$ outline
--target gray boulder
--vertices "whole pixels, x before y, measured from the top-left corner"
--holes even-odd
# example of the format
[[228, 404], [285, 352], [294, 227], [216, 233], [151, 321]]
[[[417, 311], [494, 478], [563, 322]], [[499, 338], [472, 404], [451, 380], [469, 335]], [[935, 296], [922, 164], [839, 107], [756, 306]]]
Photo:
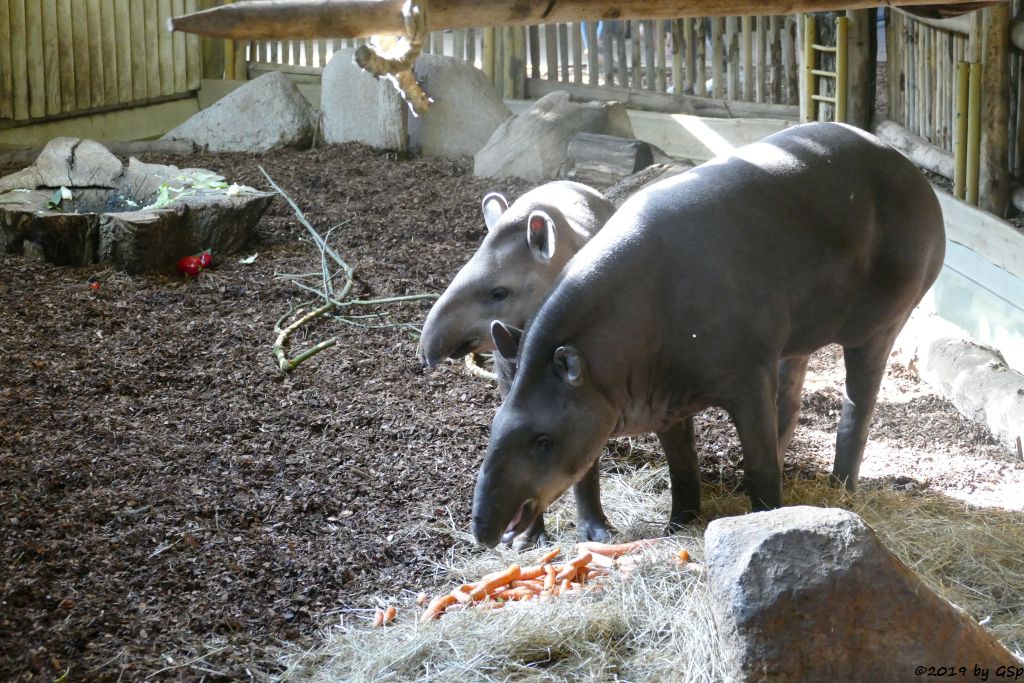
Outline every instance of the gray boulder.
[[327, 143], [359, 142], [378, 149], [403, 150], [407, 149], [407, 109], [405, 103], [392, 85], [384, 79], [376, 79], [354, 63], [354, 49], [344, 49], [335, 52], [323, 71], [322, 78], [321, 106], [324, 138]]
[[986, 675], [1002, 665], [1019, 665], [1009, 651], [964, 612], [933, 592], [879, 541], [868, 525], [856, 514], [843, 510], [799, 506], [712, 521], [706, 531], [706, 551], [709, 585], [725, 641], [723, 649], [737, 681], [862, 682], [920, 682], [927, 667], [964, 666], [966, 674], [957, 673], [957, 680], [984, 680], [976, 666], [987, 669]]
[[316, 114], [311, 104], [285, 74], [274, 71], [246, 83], [208, 108], [196, 114], [165, 135], [162, 139], [187, 141], [211, 151], [236, 152], [261, 152], [288, 147], [301, 149], [311, 146], [315, 135]]
[[421, 55], [414, 67], [414, 73], [433, 103], [426, 114], [408, 119], [410, 147], [420, 150], [423, 155], [448, 157], [473, 156], [485, 145], [499, 126], [513, 115], [484, 73], [462, 60], [447, 56], [435, 55]]
[[32, 165], [13, 174], [0, 178], [0, 193], [18, 189], [34, 189], [46, 187], [93, 187], [114, 188], [119, 187], [122, 173], [122, 162], [102, 145], [92, 140], [70, 137], [59, 137], [49, 141]]
[[621, 103], [587, 102], [571, 102], [568, 92], [556, 91], [540, 99], [529, 109], [507, 120], [497, 128], [485, 146], [474, 157], [474, 175], [485, 177], [516, 177], [538, 182], [555, 178], [566, 161], [569, 142], [578, 132], [594, 133], [633, 139], [634, 135], [625, 106]]

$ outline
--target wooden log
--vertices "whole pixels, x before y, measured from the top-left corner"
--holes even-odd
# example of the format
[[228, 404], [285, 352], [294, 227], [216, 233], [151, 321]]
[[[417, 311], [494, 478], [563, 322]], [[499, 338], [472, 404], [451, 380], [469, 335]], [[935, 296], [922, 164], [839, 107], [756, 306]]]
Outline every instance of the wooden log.
[[985, 29], [982, 96], [983, 122], [983, 132], [981, 156], [979, 207], [1000, 217], [1005, 217], [1010, 193], [1008, 164], [1009, 152], [1008, 125], [1009, 115], [1009, 76], [1008, 60], [1010, 8], [1005, 2], [982, 10]]
[[[433, 0], [429, 6], [430, 30], [471, 28], [477, 26], [504, 26], [619, 19], [668, 19], [681, 17], [765, 15], [876, 7], [879, 0], [707, 0], [563, 0], [554, 4], [548, 0]], [[401, 33], [404, 29], [401, 9], [405, 0], [247, 0], [175, 18], [170, 23], [171, 29], [216, 37], [240, 39], [342, 37], [363, 37], [372, 35]], [[891, 0], [890, 5], [956, 4], [952, 0]]]
[[849, 19], [848, 44], [847, 122], [861, 128], [866, 128], [869, 124], [874, 107], [876, 60], [872, 35], [875, 30], [874, 11], [868, 10], [857, 10], [846, 13]]
[[621, 179], [653, 164], [653, 151], [649, 143], [637, 140], [633, 140], [606, 135], [579, 133], [570, 140], [567, 150], [567, 159], [570, 165], [569, 177], [580, 182], [601, 186], [611, 185]]
[[896, 12], [910, 20], [947, 32], [969, 35], [973, 24], [973, 18], [968, 14], [964, 14], [956, 17], [936, 18], [924, 17], [910, 13], [897, 7], [892, 7]]
[[872, 122], [871, 130], [880, 138], [899, 150], [918, 166], [932, 172], [950, 179], [954, 178], [954, 155], [949, 152], [930, 143], [899, 124], [887, 119], [876, 117]]
[[1024, 50], [1024, 20], [1016, 19], [1011, 22], [1010, 33], [1010, 41], [1018, 50]]

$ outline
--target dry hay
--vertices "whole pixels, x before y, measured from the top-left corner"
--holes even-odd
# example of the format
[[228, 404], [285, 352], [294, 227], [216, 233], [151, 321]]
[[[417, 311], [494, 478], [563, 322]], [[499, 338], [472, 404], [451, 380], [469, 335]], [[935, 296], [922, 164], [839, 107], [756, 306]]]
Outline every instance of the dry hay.
[[[286, 680], [338, 681], [441, 680], [488, 681], [525, 680], [547, 681], [648, 680], [721, 681], [725, 675], [705, 577], [669, 560], [678, 549], [686, 548], [699, 563], [704, 557], [703, 525], [686, 530], [646, 551], [646, 559], [629, 578], [611, 576], [606, 591], [492, 612], [466, 611], [443, 616], [440, 621], [419, 625], [412, 592], [398, 598], [399, 621], [388, 629], [369, 629], [374, 605], [347, 614], [316, 650], [288, 655]], [[1020, 657], [1024, 647], [1024, 513], [974, 508], [942, 496], [866, 487], [854, 495], [830, 487], [822, 480], [785, 481], [785, 503], [847, 508], [859, 514], [875, 529], [883, 542], [939, 593], [966, 610]], [[611, 519], [625, 538], [658, 536], [668, 512], [667, 469], [643, 465], [629, 473], [604, 476], [603, 498]], [[516, 561], [533, 562], [540, 550], [521, 556], [507, 550], [479, 551], [464, 530], [455, 533], [467, 542], [454, 550], [447, 567], [439, 567], [436, 593]], [[746, 512], [749, 504], [745, 495], [704, 484], [705, 520]], [[549, 532], [566, 554], [573, 553], [572, 503], [568, 495], [548, 514]]]

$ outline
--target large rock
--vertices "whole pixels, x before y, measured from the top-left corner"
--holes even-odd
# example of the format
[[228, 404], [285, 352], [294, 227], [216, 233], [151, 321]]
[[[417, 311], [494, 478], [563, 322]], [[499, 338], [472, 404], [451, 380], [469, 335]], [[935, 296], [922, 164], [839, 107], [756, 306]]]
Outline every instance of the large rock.
[[475, 155], [490, 139], [497, 127], [513, 115], [484, 73], [462, 60], [447, 56], [435, 55], [423, 55], [416, 61], [414, 72], [427, 94], [434, 101], [428, 112], [418, 117], [411, 117], [408, 121], [410, 147], [420, 150], [423, 155], [450, 157]]
[[986, 669], [985, 675], [1004, 665], [1020, 666], [1010, 652], [964, 612], [930, 590], [910, 569], [884, 547], [859, 516], [845, 510], [801, 506], [712, 521], [706, 532], [706, 555], [710, 588], [725, 641], [724, 650], [737, 681], [861, 682], [920, 682], [928, 667], [966, 667], [964, 676], [957, 672], [957, 680], [983, 680], [980, 667]]
[[324, 138], [327, 143], [359, 142], [379, 149], [402, 150], [407, 149], [407, 109], [401, 97], [390, 83], [384, 79], [376, 79], [354, 63], [354, 49], [344, 49], [335, 52], [323, 71], [322, 78], [321, 104]]
[[262, 152], [287, 147], [303, 149], [311, 145], [314, 138], [316, 118], [315, 110], [285, 74], [276, 71], [265, 74], [243, 85], [208, 108], [198, 113], [165, 135], [163, 139], [187, 141], [211, 151], [238, 152]]
[[571, 102], [568, 92], [556, 91], [538, 100], [531, 108], [508, 120], [497, 128], [486, 145], [474, 157], [474, 175], [486, 177], [517, 177], [532, 181], [544, 181], [556, 177], [566, 160], [569, 141], [578, 133], [585, 132], [630, 138], [634, 136], [625, 106], [621, 103], [586, 102], [582, 103]]
[[92, 140], [69, 137], [59, 137], [49, 141], [32, 165], [20, 171], [0, 179], [0, 194], [16, 189], [30, 189], [67, 186], [115, 188], [119, 187], [123, 169], [122, 162], [102, 145]]

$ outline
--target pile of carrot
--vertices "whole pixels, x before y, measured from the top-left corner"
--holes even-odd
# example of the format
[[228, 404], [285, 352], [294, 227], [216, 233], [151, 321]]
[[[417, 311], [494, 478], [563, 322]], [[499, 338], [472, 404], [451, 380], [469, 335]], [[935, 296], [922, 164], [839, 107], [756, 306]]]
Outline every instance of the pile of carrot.
[[569, 561], [559, 564], [552, 563], [561, 552], [556, 548], [543, 556], [538, 564], [524, 567], [516, 563], [501, 571], [486, 575], [476, 582], [461, 585], [450, 592], [431, 599], [421, 593], [417, 603], [428, 606], [421, 617], [422, 623], [437, 619], [448, 609], [457, 607], [464, 608], [498, 609], [511, 603], [533, 600], [545, 600], [555, 596], [579, 593], [592, 588], [594, 579], [607, 575], [618, 559], [651, 545], [657, 540], [644, 540], [625, 544], [581, 543], [577, 544], [578, 556]]

